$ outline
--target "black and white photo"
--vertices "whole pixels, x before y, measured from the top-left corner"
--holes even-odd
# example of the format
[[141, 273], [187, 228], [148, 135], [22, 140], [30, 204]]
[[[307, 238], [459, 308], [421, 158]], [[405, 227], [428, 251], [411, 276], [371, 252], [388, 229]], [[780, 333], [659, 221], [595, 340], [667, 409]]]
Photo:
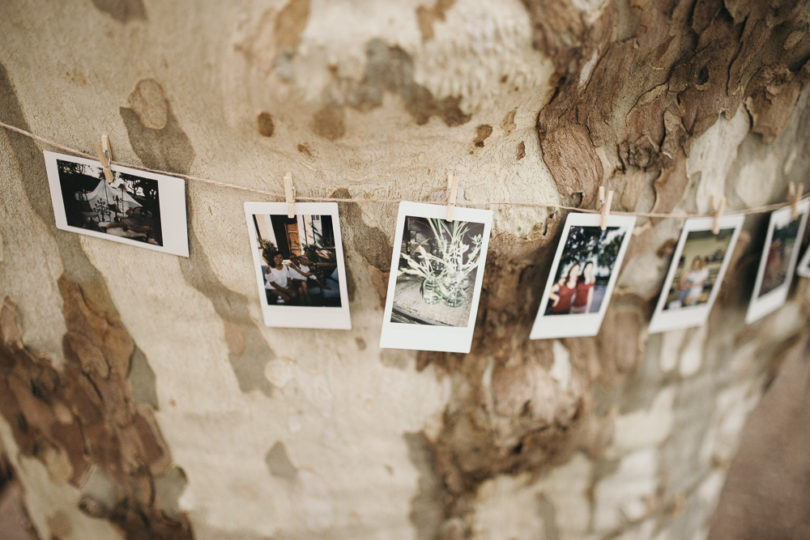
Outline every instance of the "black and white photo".
[[57, 228], [69, 231], [187, 257], [188, 249], [184, 180], [112, 164], [113, 182], [107, 182], [100, 162], [46, 151], [45, 158]]
[[777, 309], [785, 303], [798, 258], [799, 247], [804, 231], [810, 206], [810, 200], [803, 200], [797, 204], [797, 217], [793, 217], [792, 207], [785, 207], [771, 213], [765, 244], [761, 256], [755, 284], [745, 320], [750, 323]]
[[712, 231], [714, 218], [695, 218], [686, 220], [671, 260], [649, 329], [650, 333], [697, 326], [704, 324], [713, 305], [732, 255], [743, 221], [742, 215], [720, 217], [717, 235]]
[[479, 298], [490, 231], [492, 215], [490, 211], [461, 208], [455, 209], [454, 221], [446, 221], [446, 206], [403, 202], [400, 206], [381, 339], [381, 347], [458, 352], [469, 352]]
[[244, 203], [262, 311], [266, 326], [347, 329], [351, 328], [337, 203], [296, 203], [294, 217], [288, 217], [286, 203]]
[[598, 331], [618, 275], [622, 260], [631, 236], [635, 219], [631, 216], [610, 215], [604, 231], [600, 226], [600, 216], [592, 214], [572, 214], [568, 215], [534, 324], [530, 335], [530, 339], [595, 335]]

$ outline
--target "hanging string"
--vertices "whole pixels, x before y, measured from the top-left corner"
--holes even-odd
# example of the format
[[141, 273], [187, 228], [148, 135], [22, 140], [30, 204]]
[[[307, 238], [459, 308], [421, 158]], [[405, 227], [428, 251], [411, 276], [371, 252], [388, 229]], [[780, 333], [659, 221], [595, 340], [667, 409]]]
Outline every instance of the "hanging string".
[[[281, 193], [214, 180], [198, 176], [171, 172], [117, 161], [110, 161], [115, 165], [130, 167], [152, 173], [182, 178], [189, 181], [266, 196], [282, 200], [285, 196]], [[498, 206], [516, 206], [554, 209], [599, 214], [599, 210], [555, 204], [520, 201], [490, 201], [482, 203], [464, 201], [464, 205], [477, 207]], [[12, 132], [25, 136], [56, 149], [93, 160], [97, 160], [97, 156], [63, 145], [53, 140], [35, 134], [31, 132], [0, 121], [0, 126]], [[373, 198], [310, 197], [297, 195], [297, 200], [315, 202], [337, 202], [395, 204], [403, 199]], [[694, 217], [712, 217], [712, 214], [704, 214], [612, 211], [611, 214], [653, 218], [669, 218], [682, 219]], [[748, 215], [766, 213], [791, 205], [787, 202], [780, 202], [767, 205], [729, 211], [724, 215]], [[802, 200], [810, 198], [810, 193], [803, 195]]]

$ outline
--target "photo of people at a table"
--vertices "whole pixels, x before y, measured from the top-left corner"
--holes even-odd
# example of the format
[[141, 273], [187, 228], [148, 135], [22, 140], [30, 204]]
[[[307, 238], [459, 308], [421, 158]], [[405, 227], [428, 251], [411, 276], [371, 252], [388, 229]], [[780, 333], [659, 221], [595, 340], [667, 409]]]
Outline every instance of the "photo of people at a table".
[[255, 248], [259, 252], [266, 299], [267, 304], [273, 306], [341, 307], [339, 276], [332, 215], [308, 215], [298, 214], [292, 218], [282, 215], [257, 214], [252, 216], [258, 244]]

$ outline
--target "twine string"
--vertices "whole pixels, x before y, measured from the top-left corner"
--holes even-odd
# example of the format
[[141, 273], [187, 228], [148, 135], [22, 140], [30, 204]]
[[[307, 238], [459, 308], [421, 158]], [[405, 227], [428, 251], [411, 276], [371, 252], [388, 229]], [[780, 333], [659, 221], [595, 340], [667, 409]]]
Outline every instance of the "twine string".
[[[283, 193], [214, 180], [194, 175], [183, 174], [126, 163], [113, 159], [112, 164], [164, 175], [182, 178], [189, 181], [256, 194], [283, 200]], [[513, 206], [543, 208], [599, 214], [600, 210], [564, 205], [523, 201], [490, 201], [484, 202], [464, 201], [465, 206], [483, 207], [492, 206]], [[70, 147], [58, 142], [4, 122], [0, 120], [0, 127], [62, 151], [96, 161], [99, 157]], [[378, 198], [348, 198], [330, 197], [296, 196], [296, 200], [316, 202], [336, 202], [394, 204], [400, 202], [404, 199]], [[665, 218], [684, 219], [694, 217], [713, 217], [713, 214], [672, 213], [615, 211], [611, 210], [611, 214], [653, 218]], [[784, 207], [791, 206], [792, 202], [781, 202], [761, 206], [727, 211], [724, 215], [750, 215], [770, 212]], [[801, 197], [802, 200], [810, 198], [810, 192]]]

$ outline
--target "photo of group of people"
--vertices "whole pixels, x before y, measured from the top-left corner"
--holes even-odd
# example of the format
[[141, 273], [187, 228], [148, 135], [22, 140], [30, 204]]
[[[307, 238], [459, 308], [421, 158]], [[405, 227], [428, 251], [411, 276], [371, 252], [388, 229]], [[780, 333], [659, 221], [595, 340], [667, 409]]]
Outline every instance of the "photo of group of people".
[[307, 215], [297, 214], [293, 219], [283, 215], [264, 215], [252, 215], [256, 230], [262, 261], [261, 266], [267, 303], [271, 305], [325, 306], [340, 307], [339, 277], [332, 219], [329, 215]]
[[628, 245], [635, 220], [632, 216], [609, 216], [605, 229], [601, 227], [600, 216], [589, 214], [569, 214], [555, 256], [537, 316], [530, 334], [530, 339], [593, 335], [597, 333], [621, 266], [621, 262]]
[[469, 352], [480, 294], [492, 218], [492, 211], [456, 207], [454, 220], [446, 220], [446, 206], [404, 202], [400, 204], [393, 254], [380, 343], [380, 347], [457, 352]]
[[350, 324], [343, 257], [337, 207], [336, 203], [298, 203], [294, 217], [289, 217], [285, 203], [245, 203], [245, 209], [265, 322], [269, 326], [332, 328], [350, 328]]
[[113, 181], [109, 183], [100, 164], [95, 161], [45, 151], [46, 168], [48, 173], [57, 226], [62, 229], [160, 251], [188, 256], [185, 202], [185, 183], [180, 179], [112, 165]]

